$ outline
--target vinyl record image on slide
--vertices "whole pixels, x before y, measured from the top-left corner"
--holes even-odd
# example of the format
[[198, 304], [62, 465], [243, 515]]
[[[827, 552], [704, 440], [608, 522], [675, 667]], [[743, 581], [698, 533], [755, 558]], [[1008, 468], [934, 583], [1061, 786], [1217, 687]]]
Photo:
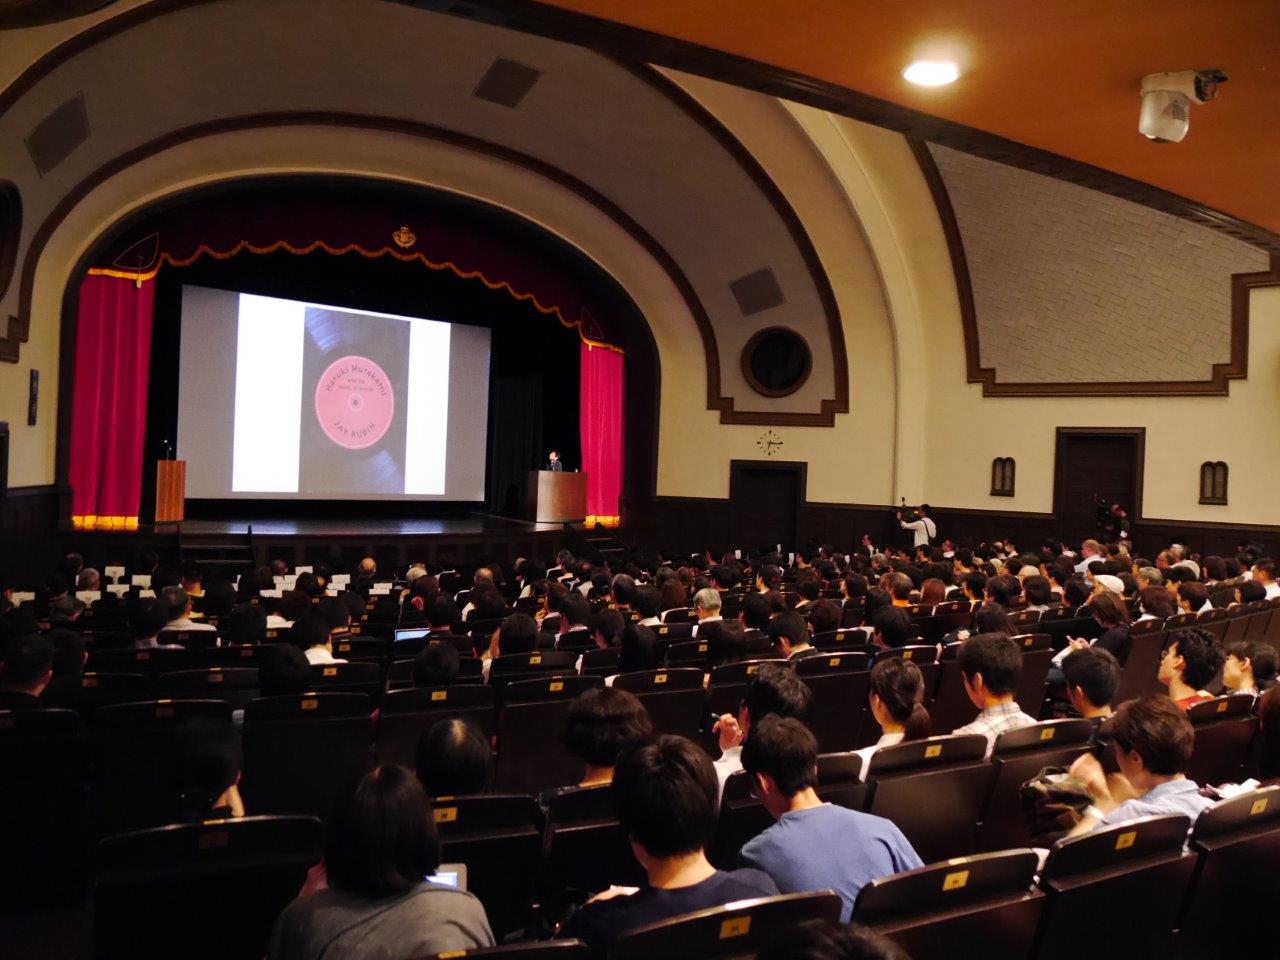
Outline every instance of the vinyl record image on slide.
[[335, 309], [308, 306], [305, 317], [300, 450], [299, 493], [324, 495], [362, 489], [372, 494], [403, 494], [407, 418], [406, 413], [410, 324], [400, 319], [351, 314]]

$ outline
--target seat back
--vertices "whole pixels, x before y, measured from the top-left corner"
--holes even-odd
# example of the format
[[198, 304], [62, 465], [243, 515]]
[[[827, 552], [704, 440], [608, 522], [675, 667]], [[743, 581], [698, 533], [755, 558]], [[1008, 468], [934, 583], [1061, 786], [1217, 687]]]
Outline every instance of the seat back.
[[992, 781], [993, 768], [984, 758], [988, 746], [985, 735], [933, 737], [878, 749], [872, 756], [867, 776], [870, 793], [868, 812], [891, 819], [900, 828], [924, 862], [971, 854], [977, 846], [976, 827]]
[[151, 698], [152, 681], [149, 677], [139, 674], [97, 673], [90, 672], [75, 678], [55, 678], [42, 696], [54, 706], [75, 710], [86, 722], [98, 708], [119, 703], [139, 702]]
[[591, 951], [588, 945], [576, 940], [559, 940], [543, 942], [517, 943], [472, 950], [452, 950], [418, 958], [418, 960], [470, 960], [470, 958], [495, 958], [515, 960], [591, 960]]
[[839, 919], [842, 906], [840, 898], [833, 893], [801, 893], [748, 900], [696, 912], [631, 931], [615, 943], [609, 954], [610, 960], [652, 960], [656, 957], [696, 957], [700, 960], [726, 960], [730, 958], [753, 957], [760, 948], [799, 923], [814, 920], [834, 922]]
[[244, 768], [241, 788], [247, 810], [276, 814], [308, 814], [327, 819], [338, 797], [366, 772], [371, 764], [370, 737], [371, 702], [366, 695], [355, 693], [311, 692], [302, 694], [262, 698], [250, 701], [245, 709], [243, 730]]
[[233, 710], [244, 708], [247, 703], [258, 695], [258, 669], [251, 667], [210, 668], [186, 670], [163, 674], [155, 681], [157, 696], [178, 699], [222, 699], [229, 703]]
[[1036, 719], [1041, 716], [1047, 688], [1047, 678], [1053, 655], [1052, 638], [1047, 634], [1027, 633], [1012, 637], [1022, 653], [1022, 667], [1015, 696], [1015, 700], [1023, 711]]
[[204, 649], [191, 653], [191, 668], [229, 667], [258, 667], [264, 658], [273, 654], [279, 644], [243, 644]]
[[952, 643], [943, 650], [934, 701], [930, 709], [932, 729], [940, 733], [957, 729], [973, 721], [979, 712], [966, 692], [963, 682], [963, 675], [958, 659], [958, 654], [963, 643]]
[[[1158, 679], [1158, 671], [1165, 640], [1165, 632], [1161, 629], [1138, 632], [1136, 627], [1130, 629], [1128, 653], [1121, 672], [1120, 682], [1112, 704], [1116, 705], [1127, 700], [1155, 693], [1162, 689]], [[1160, 621], [1144, 621], [1156, 624]]]
[[486, 686], [469, 684], [456, 684], [448, 687], [434, 688], [413, 688], [388, 692], [384, 697], [379, 718], [375, 751], [380, 763], [394, 763], [413, 768], [415, 763], [415, 753], [418, 742], [436, 723], [444, 720], [461, 719], [474, 723], [488, 740], [496, 731], [496, 711], [494, 690]]
[[[214, 960], [261, 957], [276, 917], [296, 895], [310, 869], [322, 856], [322, 829], [320, 821], [311, 817], [253, 817], [169, 826], [109, 837], [98, 846], [94, 916], [96, 957], [106, 960], [169, 956], [180, 942], [182, 956]], [[210, 916], [213, 903], [222, 921]]]
[[678, 735], [693, 739], [697, 738], [706, 715], [706, 692], [703, 687], [703, 672], [695, 668], [676, 668], [657, 670], [641, 671], [619, 675], [612, 686], [632, 693], [645, 705], [656, 733]]
[[98, 836], [176, 822], [180, 817], [181, 770], [175, 759], [178, 732], [186, 721], [200, 719], [231, 721], [231, 708], [225, 700], [153, 700], [102, 707], [94, 713], [91, 739], [94, 803]]
[[461, 862], [467, 865], [468, 889], [481, 900], [496, 937], [522, 927], [529, 918], [534, 897], [534, 882], [542, 856], [543, 817], [535, 800], [528, 795], [486, 795], [434, 799], [433, 814], [440, 836], [443, 862]]
[[193, 651], [212, 648], [217, 645], [218, 637], [217, 630], [164, 629], [157, 634], [156, 640], [161, 646], [178, 645], [189, 651]]
[[0, 871], [0, 913], [56, 903], [78, 903], [83, 896], [87, 877], [87, 800], [84, 788], [85, 772], [84, 735], [78, 716], [70, 710], [0, 711], [0, 770], [4, 771], [5, 788], [0, 789], [0, 862], [10, 866]]
[[310, 667], [310, 681], [314, 689], [320, 692], [353, 693], [366, 695], [375, 707], [379, 704], [385, 686], [385, 669], [381, 663], [368, 661], [356, 661], [340, 664], [317, 664]]
[[1262, 956], [1274, 949], [1274, 933], [1268, 923], [1242, 922], [1242, 918], [1263, 916], [1280, 901], [1280, 873], [1273, 868], [1280, 859], [1280, 786], [1271, 786], [1218, 802], [1200, 814], [1191, 833], [1191, 846], [1200, 859], [1190, 893], [1179, 923], [1179, 948], [1188, 956]]
[[129, 647], [91, 651], [86, 666], [86, 671], [106, 673], [128, 673], [154, 677], [160, 674], [188, 668], [194, 664], [195, 655], [187, 650], [159, 648], [139, 649]]
[[618, 663], [621, 649], [616, 646], [604, 649], [589, 649], [582, 654], [582, 664], [580, 672], [582, 676], [591, 676], [606, 677], [618, 673]]
[[651, 628], [659, 641], [674, 642], [692, 638], [693, 623], [688, 621], [678, 622], [662, 623]]
[[862, 888], [853, 908], [853, 921], [876, 930], [898, 943], [915, 960], [950, 960], [957, 957], [1029, 958], [1045, 905], [1044, 896], [1030, 887], [1038, 859], [1033, 851], [1023, 849], [964, 857], [873, 880]]
[[1048, 766], [1068, 767], [1081, 754], [1086, 752], [1095, 728], [1091, 721], [1080, 719], [1050, 721], [1001, 734], [996, 741], [991, 759], [994, 769], [992, 788], [983, 809], [978, 849], [990, 851], [1035, 845], [1030, 826], [1023, 812], [1021, 801], [1021, 786]]
[[825, 631], [814, 635], [811, 642], [815, 648], [822, 650], [848, 650], [869, 645], [871, 635], [869, 631], [860, 627], [842, 628], [832, 631]]
[[352, 636], [335, 639], [332, 643], [332, 651], [335, 658], [347, 660], [382, 660], [388, 658], [391, 648], [391, 641], [385, 639], [363, 636]]
[[793, 661], [797, 674], [809, 688], [812, 696], [807, 724], [817, 739], [819, 751], [829, 753], [851, 750], [859, 745], [864, 726], [870, 723], [867, 702], [869, 656], [864, 652], [832, 651]]
[[708, 648], [707, 640], [690, 639], [673, 641], [666, 649], [665, 662], [672, 667], [680, 666], [697, 667], [701, 669], [706, 663]]
[[1251, 713], [1255, 700], [1251, 694], [1233, 694], [1194, 705], [1186, 712], [1195, 729], [1195, 742], [1191, 759], [1186, 772], [1188, 777], [1198, 783], [1215, 785], [1238, 782], [1244, 778], [1246, 764], [1259, 723]]
[[575, 697], [583, 690], [603, 685], [602, 678], [570, 676], [516, 682], [508, 685], [504, 694], [497, 725], [498, 751], [495, 773], [495, 790], [507, 793], [535, 793], [548, 788], [579, 783], [585, 771], [583, 761], [568, 750], [561, 740], [564, 721]]
[[544, 864], [540, 876], [543, 903], [580, 902], [589, 894], [606, 889], [611, 885], [642, 886], [647, 882], [645, 873], [636, 860], [628, 840], [617, 821], [611, 787], [606, 785], [573, 789], [556, 794], [547, 803]]
[[1190, 821], [1187, 816], [1146, 817], [1055, 842], [1040, 874], [1040, 886], [1050, 896], [1040, 934], [1039, 959], [1078, 957], [1081, 943], [1106, 943], [1109, 956], [1149, 955], [1157, 958], [1168, 955], [1174, 928], [1197, 858], [1182, 851]]
[[537, 651], [532, 653], [510, 654], [497, 657], [490, 662], [489, 684], [500, 691], [510, 682], [530, 679], [559, 674], [572, 674], [576, 672], [577, 653], [568, 651]]

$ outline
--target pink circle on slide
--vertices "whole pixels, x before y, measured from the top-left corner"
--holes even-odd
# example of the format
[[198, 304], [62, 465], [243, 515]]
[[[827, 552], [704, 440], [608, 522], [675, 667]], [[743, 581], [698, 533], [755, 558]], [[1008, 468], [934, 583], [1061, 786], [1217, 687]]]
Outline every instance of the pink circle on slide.
[[347, 449], [362, 449], [370, 446], [382, 438], [390, 426], [395, 410], [394, 392], [390, 380], [379, 365], [365, 357], [349, 355], [332, 362], [324, 371], [316, 385], [315, 398], [316, 415], [321, 429], [332, 442]]

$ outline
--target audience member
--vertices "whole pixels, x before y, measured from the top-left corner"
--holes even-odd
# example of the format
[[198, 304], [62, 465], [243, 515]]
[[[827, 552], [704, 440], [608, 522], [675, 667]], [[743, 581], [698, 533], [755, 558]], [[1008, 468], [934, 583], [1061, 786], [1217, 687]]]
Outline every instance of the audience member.
[[822, 802], [814, 789], [817, 782], [817, 738], [797, 719], [768, 716], [753, 728], [742, 750], [742, 765], [753, 781], [753, 792], [777, 822], [742, 847], [739, 864], [766, 872], [784, 894], [832, 889], [843, 901], [841, 921], [848, 921], [859, 892], [868, 881], [923, 866], [922, 861], [896, 825], [886, 819]]
[[965, 641], [958, 656], [964, 687], [971, 701], [980, 711], [976, 720], [953, 731], [956, 735], [981, 734], [987, 737], [989, 755], [999, 734], [1035, 724], [1036, 720], [1022, 711], [1014, 699], [1022, 667], [1019, 646], [1007, 636], [997, 633], [979, 633]]
[[647, 584], [638, 586], [633, 604], [633, 608], [640, 618], [637, 622], [642, 626], [655, 627], [660, 625], [661, 598], [657, 589]]
[[1197, 703], [1213, 699], [1213, 695], [1202, 688], [1212, 680], [1223, 666], [1224, 656], [1218, 640], [1206, 630], [1198, 627], [1187, 627], [1170, 632], [1158, 671], [1158, 679], [1168, 690], [1168, 695], [1184, 710]]
[[614, 888], [588, 902], [563, 925], [558, 935], [583, 940], [601, 955], [619, 938], [637, 928], [675, 916], [740, 900], [776, 895], [778, 889], [768, 875], [753, 869], [718, 871], [708, 861], [704, 852], [715, 830], [717, 815], [717, 783], [711, 761], [699, 747], [682, 737], [663, 736], [634, 747], [619, 758], [612, 785], [619, 822], [649, 880], [649, 885], [629, 895]]
[[267, 951], [267, 960], [353, 960], [365, 957], [406, 958], [493, 945], [494, 939], [480, 902], [470, 893], [424, 880], [439, 866], [440, 846], [430, 808], [422, 786], [406, 768], [383, 764], [365, 775], [357, 787], [338, 804], [327, 830], [323, 866], [314, 871], [303, 893], [282, 912], [273, 929]]
[[448, 686], [456, 680], [460, 669], [460, 656], [455, 646], [448, 642], [437, 641], [430, 643], [415, 656], [413, 664], [413, 681], [415, 687], [426, 688], [434, 688]]
[[168, 586], [159, 591], [157, 596], [168, 609], [168, 621], [164, 629], [188, 631], [212, 631], [216, 629], [211, 624], [194, 622], [191, 618], [192, 610], [192, 600], [181, 586]]
[[1222, 674], [1223, 683], [1229, 693], [1246, 693], [1258, 697], [1275, 682], [1277, 671], [1277, 656], [1275, 648], [1265, 643], [1254, 641], [1236, 641], [1226, 646]]
[[311, 684], [310, 664], [304, 652], [291, 644], [280, 644], [263, 651], [263, 655], [258, 661], [260, 690], [263, 696], [279, 696], [300, 694], [307, 691]]
[[471, 721], [459, 718], [436, 721], [419, 739], [415, 752], [415, 767], [417, 776], [428, 796], [433, 797], [463, 796], [483, 793], [488, 785], [492, 754], [488, 739]]
[[53, 629], [46, 636], [53, 646], [52, 678], [41, 695], [43, 701], [52, 707], [72, 708], [82, 684], [83, 673], [88, 657], [84, 635], [78, 631], [67, 629]]
[[824, 921], [810, 921], [785, 928], [774, 937], [757, 953], [758, 960], [911, 960], [906, 952], [892, 940], [868, 928], [857, 925]]
[[870, 621], [873, 628], [872, 635], [872, 642], [886, 648], [897, 648], [909, 645], [916, 639], [917, 633], [909, 615], [904, 609], [894, 606], [884, 606], [875, 612]]
[[182, 819], [188, 822], [243, 817], [246, 811], [238, 789], [242, 770], [242, 755], [239, 735], [232, 722], [201, 719], [187, 722], [179, 732], [178, 743], [182, 787], [180, 802]]
[[649, 627], [638, 624], [631, 624], [624, 629], [621, 639], [617, 669], [619, 674], [639, 671], [656, 669], [660, 666], [661, 660], [656, 637], [654, 633]]
[[630, 692], [609, 687], [586, 690], [575, 699], [565, 719], [561, 740], [570, 751], [585, 763], [585, 771], [579, 787], [604, 785], [612, 782], [618, 756], [626, 749], [653, 736], [653, 727], [644, 705]]
[[888, 657], [875, 664], [870, 671], [868, 699], [872, 715], [881, 729], [881, 735], [875, 744], [858, 751], [863, 758], [863, 773], [864, 779], [873, 754], [880, 748], [927, 737], [931, 732], [931, 718], [923, 703], [925, 690], [923, 676], [917, 664], [899, 657]]
[[778, 648], [782, 656], [787, 659], [801, 659], [821, 653], [811, 645], [811, 637], [809, 625], [800, 614], [793, 611], [788, 611], [778, 615], [769, 623], [768, 636]]
[[251, 603], [245, 603], [234, 606], [229, 613], [219, 619], [218, 628], [223, 645], [265, 644], [267, 628], [266, 623], [267, 617], [261, 607]]
[[1106, 650], [1094, 647], [1087, 647], [1083, 649], [1072, 650], [1062, 662], [1062, 670], [1067, 697], [1074, 710], [1083, 718], [1093, 720], [1105, 719], [1112, 715], [1111, 704], [1119, 687], [1120, 677], [1120, 666], [1113, 654]]
[[54, 649], [53, 643], [46, 637], [34, 633], [11, 641], [0, 665], [0, 710], [21, 710], [44, 709], [49, 705], [39, 698], [53, 677]]
[[778, 664], [763, 663], [748, 680], [737, 716], [730, 714], [722, 714], [713, 726], [713, 732], [718, 733], [721, 756], [714, 764], [721, 792], [728, 777], [741, 769], [741, 746], [753, 724], [771, 714], [805, 720], [808, 715], [811, 698], [811, 691], [796, 675], [793, 669]]
[[1111, 721], [1114, 752], [1122, 777], [1107, 778], [1097, 757], [1085, 753], [1073, 763], [1070, 773], [1086, 785], [1094, 804], [1072, 831], [1073, 835], [1143, 817], [1186, 813], [1194, 821], [1203, 810], [1215, 801], [1201, 795], [1196, 784], [1184, 776], [1192, 754], [1195, 733], [1183, 711], [1169, 697], [1150, 696], [1121, 703]]
[[332, 652], [332, 643], [328, 623], [316, 613], [308, 613], [299, 617], [294, 623], [292, 629], [292, 639], [294, 644], [304, 651], [310, 665], [329, 665], [346, 663], [346, 659], [334, 658]]

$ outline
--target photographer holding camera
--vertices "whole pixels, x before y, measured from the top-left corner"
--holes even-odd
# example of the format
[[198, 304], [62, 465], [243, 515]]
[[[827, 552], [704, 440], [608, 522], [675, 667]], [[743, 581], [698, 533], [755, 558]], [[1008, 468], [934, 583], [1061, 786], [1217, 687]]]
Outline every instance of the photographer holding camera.
[[922, 504], [913, 511], [909, 511], [912, 519], [904, 519], [905, 503], [904, 507], [894, 511], [902, 529], [912, 531], [913, 547], [928, 546], [937, 533], [936, 525], [932, 519], [928, 516], [930, 509], [928, 504]]

